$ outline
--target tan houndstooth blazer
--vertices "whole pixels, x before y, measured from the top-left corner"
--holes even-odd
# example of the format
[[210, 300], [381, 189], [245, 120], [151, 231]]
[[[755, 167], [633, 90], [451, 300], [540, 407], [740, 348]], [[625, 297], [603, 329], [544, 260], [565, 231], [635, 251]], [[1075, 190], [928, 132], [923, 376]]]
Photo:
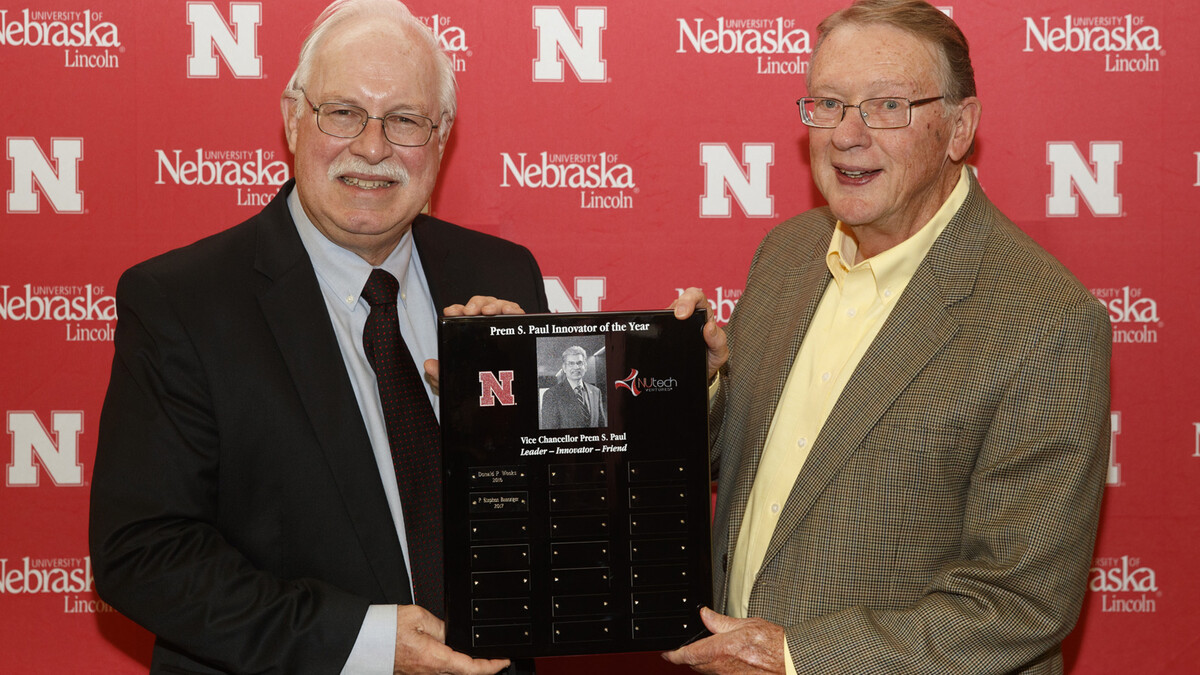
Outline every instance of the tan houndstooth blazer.
[[[1108, 454], [1111, 330], [1106, 310], [1068, 271], [998, 212], [972, 176], [968, 198], [925, 258], [836, 403], [785, 505], [749, 599], [750, 614], [785, 626], [791, 655], [800, 673], [957, 673], [1062, 672], [1059, 644], [1078, 618], [1094, 543]], [[731, 354], [711, 410], [712, 461], [719, 488], [713, 538], [715, 609], [725, 611], [726, 574], [768, 430], [790, 367], [830, 276], [823, 260], [836, 222], [826, 207], [790, 219], [769, 232], [754, 257], [746, 287], [727, 328]]]

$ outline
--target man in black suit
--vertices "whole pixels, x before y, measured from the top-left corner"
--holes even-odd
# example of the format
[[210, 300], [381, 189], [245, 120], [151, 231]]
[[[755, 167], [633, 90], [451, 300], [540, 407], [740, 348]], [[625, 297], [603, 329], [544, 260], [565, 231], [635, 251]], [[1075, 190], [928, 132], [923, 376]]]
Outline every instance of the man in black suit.
[[562, 353], [562, 365], [563, 379], [547, 390], [543, 396], [541, 408], [540, 429], [551, 429], [606, 426], [606, 412], [599, 388], [583, 380], [587, 367], [587, 352], [581, 346], [570, 346]]
[[[411, 573], [423, 550], [411, 537], [434, 512], [411, 513], [401, 466], [410, 449], [397, 439], [409, 431], [383, 410], [392, 404], [376, 387], [377, 342], [363, 340], [372, 314], [385, 304], [393, 320], [379, 324], [401, 337], [402, 369], [412, 374], [400, 397], [426, 412], [435, 455], [437, 396], [434, 375], [438, 307], [450, 315], [547, 310], [538, 264], [525, 248], [419, 214], [432, 191], [455, 112], [453, 69], [432, 35], [396, 0], [348, 0], [326, 8], [301, 50], [299, 66], [282, 97], [282, 110], [296, 175], [260, 214], [231, 229], [138, 265], [123, 274], [117, 289], [118, 320], [113, 371], [102, 414], [92, 490], [90, 536], [96, 586], [103, 599], [157, 635], [152, 672], [448, 672], [481, 675], [505, 668], [504, 660], [474, 660], [445, 646], [442, 619], [418, 604], [439, 608], [441, 577]], [[372, 306], [359, 294], [376, 275], [391, 276], [387, 302]]]

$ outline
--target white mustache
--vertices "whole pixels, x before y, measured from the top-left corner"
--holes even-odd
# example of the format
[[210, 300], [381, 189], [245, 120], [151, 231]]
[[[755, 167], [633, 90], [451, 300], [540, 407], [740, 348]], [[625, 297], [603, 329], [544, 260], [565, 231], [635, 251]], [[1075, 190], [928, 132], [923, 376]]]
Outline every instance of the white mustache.
[[354, 174], [394, 182], [403, 187], [409, 183], [409, 174], [403, 166], [391, 163], [370, 164], [361, 158], [352, 155], [335, 161], [329, 168], [327, 174], [330, 181], [338, 180], [344, 174]]

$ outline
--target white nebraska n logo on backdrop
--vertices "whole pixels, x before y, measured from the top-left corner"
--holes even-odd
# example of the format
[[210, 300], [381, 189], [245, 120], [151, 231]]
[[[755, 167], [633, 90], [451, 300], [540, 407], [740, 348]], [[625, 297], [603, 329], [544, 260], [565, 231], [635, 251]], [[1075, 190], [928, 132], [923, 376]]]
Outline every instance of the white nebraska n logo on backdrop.
[[7, 212], [11, 214], [24, 213], [39, 213], [40, 201], [34, 187], [35, 179], [56, 213], [83, 213], [83, 194], [79, 187], [78, 166], [83, 156], [83, 138], [51, 138], [51, 152], [53, 165], [34, 138], [9, 137], [6, 144], [7, 159], [11, 162], [12, 178], [11, 188], [7, 194]]
[[12, 439], [12, 462], [7, 466], [6, 483], [9, 487], [22, 486], [38, 486], [39, 475], [33, 461], [35, 454], [55, 485], [60, 486], [83, 485], [83, 467], [78, 454], [78, 439], [83, 427], [83, 411], [60, 412], [55, 410], [51, 415], [53, 429], [58, 441], [56, 445], [36, 414], [28, 411], [10, 411], [7, 416], [7, 430]]
[[577, 7], [575, 11], [575, 26], [570, 25], [560, 7], [546, 6], [533, 7], [533, 24], [537, 31], [537, 57], [533, 63], [533, 82], [564, 82], [563, 58], [564, 57], [580, 82], [606, 82], [606, 62], [602, 57], [602, 32], [606, 27], [606, 7]]
[[[187, 22], [192, 28], [192, 51], [187, 61], [187, 77], [192, 78], [218, 78], [218, 64], [213, 50], [219, 51], [235, 78], [262, 78], [262, 60], [258, 52], [257, 29], [261, 24], [262, 10], [261, 3], [233, 2], [229, 4], [230, 22], [226, 22], [213, 2], [188, 2], [187, 7]], [[236, 38], [229, 24], [236, 27]]]
[[1078, 196], [1082, 196], [1094, 216], [1101, 217], [1115, 217], [1121, 215], [1121, 196], [1117, 191], [1117, 166], [1122, 160], [1122, 143], [1118, 141], [1089, 143], [1089, 161], [1085, 159], [1074, 142], [1047, 142], [1047, 161], [1052, 171], [1052, 190], [1047, 199], [1047, 217], [1074, 217], [1078, 215]]
[[700, 146], [701, 162], [705, 170], [705, 189], [700, 201], [700, 217], [731, 217], [730, 192], [747, 217], [775, 217], [773, 196], [769, 193], [769, 167], [773, 165], [773, 143], [744, 143], [740, 162], [726, 143], [704, 143]]
[[575, 277], [575, 287], [574, 298], [567, 290], [560, 278], [553, 277], [544, 277], [544, 286], [550, 311], [556, 313], [591, 312], [601, 311], [601, 301], [606, 295], [606, 277]]

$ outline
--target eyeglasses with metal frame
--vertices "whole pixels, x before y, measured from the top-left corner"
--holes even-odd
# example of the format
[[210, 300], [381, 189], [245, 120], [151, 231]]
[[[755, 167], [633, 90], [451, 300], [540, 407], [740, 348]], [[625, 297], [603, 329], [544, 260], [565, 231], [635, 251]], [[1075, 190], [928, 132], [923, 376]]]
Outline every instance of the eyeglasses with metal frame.
[[367, 110], [357, 106], [335, 102], [315, 104], [304, 94], [304, 98], [315, 114], [318, 129], [328, 135], [340, 138], [355, 138], [361, 134], [370, 120], [375, 119], [381, 122], [385, 137], [390, 143], [405, 147], [420, 147], [426, 145], [439, 125], [434, 123], [432, 119], [418, 114], [393, 112], [381, 117], [369, 115]]
[[907, 127], [911, 122], [911, 112], [912, 108], [941, 100], [945, 96], [937, 96], [913, 101], [900, 97], [884, 97], [864, 99], [858, 104], [849, 104], [835, 98], [823, 97], [802, 97], [796, 101], [802, 121], [805, 125], [816, 128], [836, 128], [844, 118], [847, 108], [857, 108], [865, 125], [874, 129], [891, 129]]

